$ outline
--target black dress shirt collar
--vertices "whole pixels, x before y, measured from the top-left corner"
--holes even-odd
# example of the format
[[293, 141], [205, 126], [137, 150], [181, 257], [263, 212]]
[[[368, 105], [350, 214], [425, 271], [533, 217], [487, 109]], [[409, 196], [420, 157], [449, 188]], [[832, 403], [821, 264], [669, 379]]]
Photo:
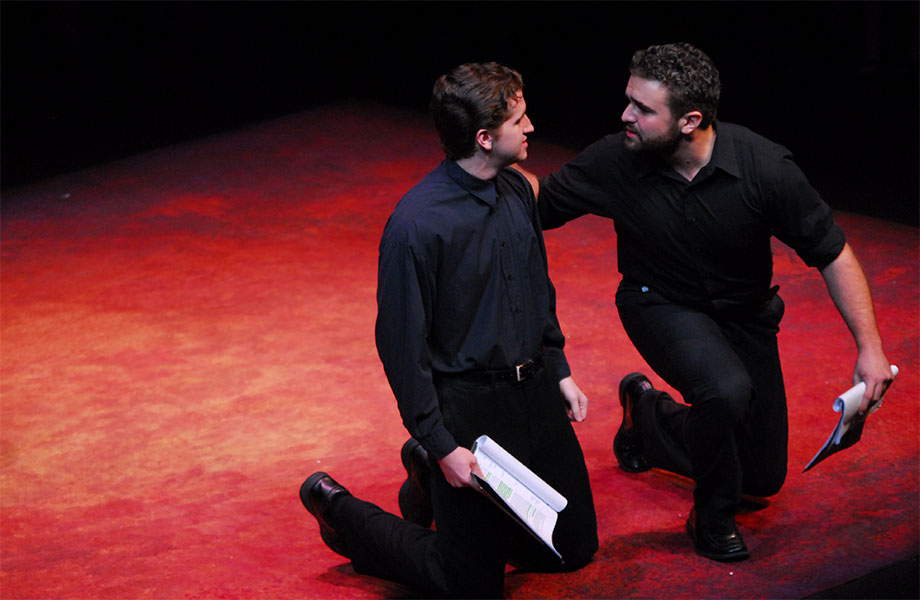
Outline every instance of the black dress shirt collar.
[[[719, 131], [718, 121], [712, 125], [717, 133], [711, 158], [709, 162], [699, 172], [704, 176], [697, 179], [703, 179], [717, 169], [721, 170], [736, 178], [740, 178], [741, 172], [737, 162], [734, 141], [729, 131]], [[673, 168], [659, 157], [643, 153], [636, 153], [635, 158], [635, 165], [637, 176], [642, 178], [653, 172], [660, 170], [666, 173], [674, 172]]]
[[445, 168], [448, 176], [469, 193], [489, 206], [494, 209], [496, 205], [496, 188], [494, 180], [483, 180], [472, 175], [463, 169], [457, 162], [450, 160], [445, 160]]

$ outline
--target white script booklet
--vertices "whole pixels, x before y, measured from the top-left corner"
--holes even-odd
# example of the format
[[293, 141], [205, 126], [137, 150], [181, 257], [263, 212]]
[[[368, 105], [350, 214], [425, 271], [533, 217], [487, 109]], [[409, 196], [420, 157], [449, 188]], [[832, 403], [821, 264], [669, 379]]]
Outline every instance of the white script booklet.
[[552, 535], [557, 521], [558, 513], [565, 508], [568, 500], [515, 458], [497, 443], [487, 436], [480, 436], [474, 443], [471, 449], [485, 478], [474, 476], [483, 492], [538, 539], [561, 560], [561, 556], [552, 543]]
[[[860, 382], [835, 399], [833, 405], [833, 411], [841, 413], [840, 417], [828, 440], [802, 472], [807, 471], [829, 456], [853, 445], [860, 440], [867, 417], [881, 407], [882, 399], [870, 404], [865, 414], [861, 415], [858, 412], [866, 386], [864, 382]], [[899, 370], [897, 366], [891, 365], [892, 377], [897, 375]]]

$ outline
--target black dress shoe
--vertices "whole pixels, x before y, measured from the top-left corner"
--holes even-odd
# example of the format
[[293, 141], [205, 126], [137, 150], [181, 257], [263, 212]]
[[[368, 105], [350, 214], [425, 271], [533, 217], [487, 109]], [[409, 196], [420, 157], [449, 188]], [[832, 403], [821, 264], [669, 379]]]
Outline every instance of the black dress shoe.
[[316, 519], [319, 525], [321, 537], [325, 544], [335, 552], [345, 557], [349, 556], [344, 540], [331, 524], [328, 513], [333, 502], [338, 496], [351, 495], [348, 490], [334, 480], [327, 474], [323, 472], [316, 472], [307, 478], [300, 488], [300, 498], [305, 507]]
[[750, 554], [733, 519], [724, 529], [724, 531], [713, 531], [699, 524], [695, 508], [691, 512], [686, 524], [686, 530], [693, 541], [697, 553], [712, 560], [723, 562], [734, 562], [748, 559]]
[[619, 397], [623, 412], [623, 419], [613, 441], [613, 450], [621, 469], [631, 473], [637, 473], [647, 471], [651, 469], [642, 452], [641, 438], [633, 425], [632, 416], [633, 409], [641, 394], [653, 388], [647, 377], [640, 373], [631, 373], [622, 380], [619, 387]]
[[433, 520], [433, 512], [430, 488], [431, 470], [427, 452], [414, 438], [410, 438], [403, 446], [401, 450], [401, 459], [407, 473], [407, 478], [399, 490], [398, 501], [401, 513], [405, 519], [426, 528], [431, 527]]

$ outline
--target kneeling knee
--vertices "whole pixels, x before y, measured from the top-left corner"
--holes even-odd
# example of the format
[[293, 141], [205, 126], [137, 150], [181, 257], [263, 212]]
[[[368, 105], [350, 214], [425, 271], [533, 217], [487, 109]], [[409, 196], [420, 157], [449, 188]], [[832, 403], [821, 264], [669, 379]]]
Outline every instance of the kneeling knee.
[[574, 556], [564, 557], [564, 561], [560, 570], [563, 572], [571, 572], [582, 568], [589, 564], [592, 560], [597, 550], [595, 547], [595, 550], [589, 553], [584, 553]]
[[783, 470], [767, 477], [762, 477], [755, 481], [744, 485], [744, 493], [754, 496], [761, 497], [769, 497], [778, 493], [784, 484], [787, 472], [785, 468]]
[[749, 407], [752, 397], [752, 388], [750, 380], [746, 377], [727, 378], [719, 382], [710, 392], [710, 397], [708, 401], [716, 410], [731, 421], [737, 422], [743, 418]]

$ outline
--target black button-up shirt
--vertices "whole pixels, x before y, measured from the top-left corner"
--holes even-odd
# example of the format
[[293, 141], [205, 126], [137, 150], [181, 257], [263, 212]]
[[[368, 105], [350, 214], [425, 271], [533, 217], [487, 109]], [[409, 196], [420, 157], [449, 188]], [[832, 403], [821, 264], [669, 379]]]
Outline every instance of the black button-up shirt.
[[549, 278], [545, 248], [532, 188], [518, 172], [506, 168], [492, 180], [481, 180], [467, 173], [453, 161], [444, 161], [403, 197], [388, 220], [381, 241], [378, 273], [376, 341], [379, 354], [407, 430], [438, 460], [458, 446], [444, 427], [433, 382], [436, 373], [458, 374], [471, 371], [509, 369], [543, 352], [546, 365], [559, 380], [571, 374], [563, 352], [564, 340], [555, 313], [555, 291]]
[[740, 126], [720, 122], [715, 125], [717, 135], [710, 162], [689, 182], [658, 158], [623, 148], [623, 133], [609, 135], [593, 144], [557, 172], [541, 179], [539, 202], [543, 225], [547, 230], [586, 213], [612, 218], [616, 229], [619, 269], [625, 280], [649, 286], [674, 301], [704, 310], [756, 305], [768, 297], [772, 278], [771, 235], [793, 248], [808, 266], [822, 268], [834, 260], [844, 248], [845, 236], [832, 219], [831, 211], [807, 180], [786, 149]]

